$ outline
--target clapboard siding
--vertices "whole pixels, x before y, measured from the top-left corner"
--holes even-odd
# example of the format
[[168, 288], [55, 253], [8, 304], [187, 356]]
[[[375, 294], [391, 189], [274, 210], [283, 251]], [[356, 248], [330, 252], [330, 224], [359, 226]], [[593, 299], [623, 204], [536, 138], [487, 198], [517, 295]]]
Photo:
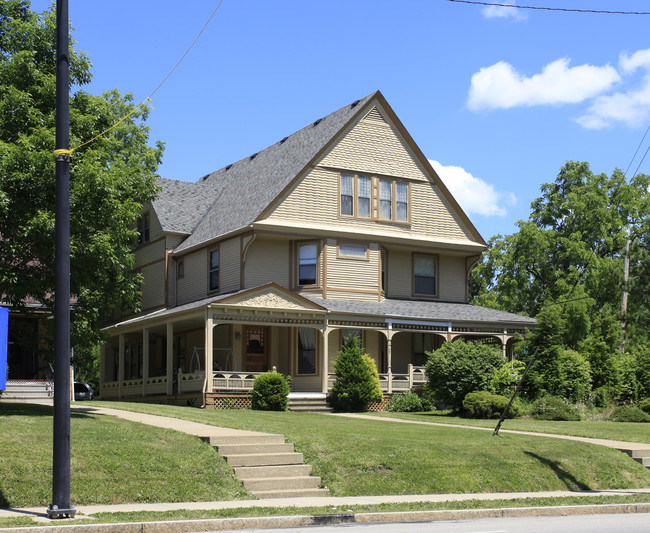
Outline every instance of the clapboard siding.
[[[329, 239], [327, 249], [327, 288], [342, 289], [351, 289], [370, 290], [375, 291], [375, 295], [371, 297], [377, 299], [378, 284], [379, 258], [378, 246], [375, 244], [371, 246], [365, 244], [369, 248], [368, 253], [368, 260], [364, 260], [338, 257], [337, 251], [339, 242], [345, 244], [350, 241], [338, 241]], [[364, 244], [360, 242], [354, 242], [354, 244]]]
[[438, 284], [440, 299], [447, 301], [464, 302], [466, 298], [465, 258], [461, 257], [440, 255], [439, 260], [439, 280]]
[[387, 297], [392, 298], [412, 298], [412, 253], [409, 251], [389, 250], [388, 255], [388, 270]]
[[208, 287], [208, 249], [202, 249], [183, 256], [184, 266], [184, 277], [177, 280], [177, 306], [207, 297]]
[[406, 373], [408, 369], [408, 364], [411, 364], [412, 358], [411, 333], [399, 333], [393, 336], [391, 344], [391, 349], [392, 373]]
[[220, 244], [220, 292], [229, 292], [238, 290], [240, 287], [240, 277], [241, 255], [240, 245], [241, 241], [238, 237], [225, 241]]
[[135, 249], [134, 254], [135, 263], [134, 264], [135, 268], [139, 268], [147, 265], [153, 262], [161, 260], [165, 258], [165, 252], [166, 242], [164, 238], [147, 243]]
[[165, 306], [165, 262], [162, 260], [141, 268], [141, 273], [146, 281], [142, 287], [142, 310]]
[[376, 120], [378, 114], [375, 110], [357, 123], [330, 151], [320, 163], [324, 166], [356, 170], [362, 172], [408, 178], [415, 180], [426, 181], [427, 177], [410, 148], [394, 127], [382, 120]]
[[274, 282], [286, 288], [289, 288], [289, 240], [265, 239], [259, 236], [249, 247], [246, 255], [245, 264], [244, 288], [253, 288], [270, 282]]
[[391, 222], [343, 216], [338, 214], [339, 172], [318, 167], [311, 171], [282, 196], [278, 204], [265, 218], [270, 221], [307, 221], [311, 224], [332, 225], [351, 228], [360, 231], [381, 231], [391, 235], [463, 240], [470, 242], [476, 242], [468, 230], [435, 185], [431, 182], [411, 182], [411, 225]]

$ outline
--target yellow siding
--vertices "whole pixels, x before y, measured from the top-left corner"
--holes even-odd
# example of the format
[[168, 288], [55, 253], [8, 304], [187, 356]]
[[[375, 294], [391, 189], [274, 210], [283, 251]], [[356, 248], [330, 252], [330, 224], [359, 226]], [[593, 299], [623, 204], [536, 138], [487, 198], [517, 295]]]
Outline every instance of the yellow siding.
[[441, 255], [439, 258], [439, 291], [440, 299], [448, 301], [461, 302], [465, 302], [466, 294], [465, 261], [464, 257], [450, 256]]
[[398, 333], [392, 337], [391, 347], [392, 371], [394, 373], [406, 373], [408, 370], [408, 366], [411, 362], [412, 358], [411, 337], [411, 333]]
[[289, 242], [284, 240], [265, 239], [259, 236], [250, 246], [247, 252], [245, 263], [245, 275], [244, 288], [253, 288], [270, 282], [274, 282], [286, 288], [289, 288]]
[[[377, 299], [378, 283], [379, 259], [378, 244], [371, 245], [365, 244], [369, 248], [368, 260], [362, 260], [354, 258], [347, 258], [337, 257], [338, 242], [329, 238], [327, 250], [327, 277], [328, 297], [336, 298], [336, 292], [329, 293], [330, 289], [354, 289], [375, 292], [370, 296], [364, 294], [361, 299]], [[352, 244], [364, 245], [359, 241]], [[350, 241], [339, 241], [345, 244]]]
[[142, 290], [142, 310], [165, 306], [165, 266], [164, 261], [159, 261], [143, 268], [141, 272], [146, 281], [143, 285]]
[[237, 237], [220, 243], [220, 288], [221, 292], [229, 292], [238, 290], [240, 287], [240, 263], [241, 259], [240, 248], [240, 239]]
[[387, 295], [390, 298], [412, 298], [412, 256], [411, 251], [399, 251], [391, 249], [388, 253], [388, 272]]
[[177, 280], [177, 306], [207, 297], [208, 287], [208, 253], [206, 249], [202, 249], [183, 256], [184, 264], [184, 278]]
[[165, 248], [166, 242], [164, 238], [159, 240], [150, 242], [135, 249], [134, 253], [135, 263], [135, 268], [139, 268], [159, 260], [164, 259], [165, 255]]
[[366, 330], [364, 337], [364, 350], [374, 361], [378, 371], [381, 371], [380, 354], [380, 337], [384, 337], [381, 333], [371, 330]]
[[322, 168], [315, 168], [283, 195], [275, 208], [269, 212], [266, 219], [273, 222], [291, 221], [307, 221], [311, 224], [319, 224], [325, 226], [339, 226], [361, 231], [380, 231], [399, 236], [466, 240], [470, 242], [476, 242], [443, 197], [438, 188], [430, 182], [411, 182], [411, 225], [367, 219], [359, 219], [338, 214], [339, 172]]
[[386, 122], [372, 119], [377, 114], [372, 112], [368, 116], [357, 123], [331, 150], [324, 158], [320, 164], [324, 166], [346, 169], [353, 169], [362, 172], [394, 176], [426, 181], [427, 179], [415, 156], [397, 130]]

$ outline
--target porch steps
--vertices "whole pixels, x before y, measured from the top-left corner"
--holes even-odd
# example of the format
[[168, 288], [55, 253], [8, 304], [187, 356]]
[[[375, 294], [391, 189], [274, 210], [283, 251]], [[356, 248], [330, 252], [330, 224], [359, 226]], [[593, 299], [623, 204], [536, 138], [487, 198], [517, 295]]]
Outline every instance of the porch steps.
[[334, 411], [327, 403], [325, 395], [320, 395], [322, 394], [311, 396], [290, 394], [288, 398], [289, 402], [288, 407], [290, 411], [321, 413], [329, 413]]
[[320, 488], [321, 478], [310, 475], [312, 466], [304, 464], [302, 454], [294, 451], [293, 443], [285, 443], [284, 435], [266, 435], [210, 437], [209, 441], [233, 468], [246, 489], [260, 499], [271, 498], [321, 496], [330, 494], [326, 488]]
[[33, 402], [38, 403], [49, 402], [53, 402], [53, 393], [54, 385], [52, 381], [44, 380], [7, 380], [6, 386], [6, 390], [1, 393], [0, 401], [23, 403], [29, 403]]

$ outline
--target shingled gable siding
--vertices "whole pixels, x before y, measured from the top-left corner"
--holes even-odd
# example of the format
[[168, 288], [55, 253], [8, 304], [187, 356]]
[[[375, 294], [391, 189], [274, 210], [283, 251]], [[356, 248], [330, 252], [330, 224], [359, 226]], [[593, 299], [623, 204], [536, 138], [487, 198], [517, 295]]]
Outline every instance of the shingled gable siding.
[[352, 241], [338, 241], [334, 239], [327, 239], [327, 298], [357, 299], [377, 301], [378, 295], [379, 246], [375, 243], [369, 244], [354, 240], [353, 244], [365, 245], [369, 248], [367, 260], [341, 257], [337, 254], [338, 243], [348, 244]]
[[319, 164], [323, 166], [347, 169], [358, 169], [363, 172], [408, 178], [413, 180], [426, 181], [426, 177], [405, 141], [394, 128], [385, 121], [375, 108], [354, 126], [345, 136], [325, 157]]
[[246, 253], [244, 279], [244, 288], [253, 288], [270, 282], [274, 282], [285, 288], [289, 288], [289, 272], [290, 268], [289, 261], [289, 240], [265, 238], [264, 236], [258, 236], [255, 241], [251, 244]]

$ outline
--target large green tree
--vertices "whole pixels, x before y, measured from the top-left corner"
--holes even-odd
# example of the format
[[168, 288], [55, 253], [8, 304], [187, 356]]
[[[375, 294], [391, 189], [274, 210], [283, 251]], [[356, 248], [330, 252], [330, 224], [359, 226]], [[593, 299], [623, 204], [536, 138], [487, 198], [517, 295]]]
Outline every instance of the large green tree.
[[[592, 387], [619, 390], [625, 373], [618, 352], [623, 333], [620, 320], [625, 319], [628, 344], [640, 344], [648, 339], [648, 303], [650, 296], [650, 226], [647, 215], [650, 211], [649, 177], [641, 174], [628, 180], [619, 169], [610, 175], [593, 173], [586, 162], [568, 162], [563, 166], [554, 182], [542, 185], [542, 195], [532, 202], [529, 220], [518, 222], [518, 232], [492, 238], [483, 260], [472, 273], [470, 291], [474, 303], [539, 317], [541, 325], [532, 340], [541, 347], [540, 360], [536, 366], [538, 381], [537, 390], [561, 391], [559, 360], [567, 348], [581, 353], [590, 364]], [[631, 264], [629, 281], [625, 283], [623, 263], [628, 240], [632, 245], [629, 253]], [[627, 316], [621, 316], [621, 301], [625, 291], [629, 294]]]
[[[134, 260], [131, 251], [135, 237], [134, 223], [143, 203], [152, 200], [156, 193], [156, 170], [162, 156], [163, 145], [148, 146], [149, 130], [144, 124], [148, 111], [146, 106], [135, 107], [132, 96], [115, 90], [96, 97], [80, 89], [91, 81], [91, 64], [86, 55], [76, 50], [72, 45], [70, 52], [70, 79], [71, 83], [70, 116], [71, 147], [75, 147], [106, 130], [136, 108], [134, 113], [108, 133], [74, 151], [70, 167], [72, 335], [73, 346], [89, 346], [98, 341], [101, 321], [114, 309], [135, 310], [138, 306], [140, 279], [129, 272]], [[55, 118], [55, 14], [53, 8], [41, 14], [31, 12], [29, 0], [3, 0], [0, 4], [0, 290], [5, 301], [28, 312], [27, 303], [37, 303], [49, 310], [53, 308], [54, 288]]]

